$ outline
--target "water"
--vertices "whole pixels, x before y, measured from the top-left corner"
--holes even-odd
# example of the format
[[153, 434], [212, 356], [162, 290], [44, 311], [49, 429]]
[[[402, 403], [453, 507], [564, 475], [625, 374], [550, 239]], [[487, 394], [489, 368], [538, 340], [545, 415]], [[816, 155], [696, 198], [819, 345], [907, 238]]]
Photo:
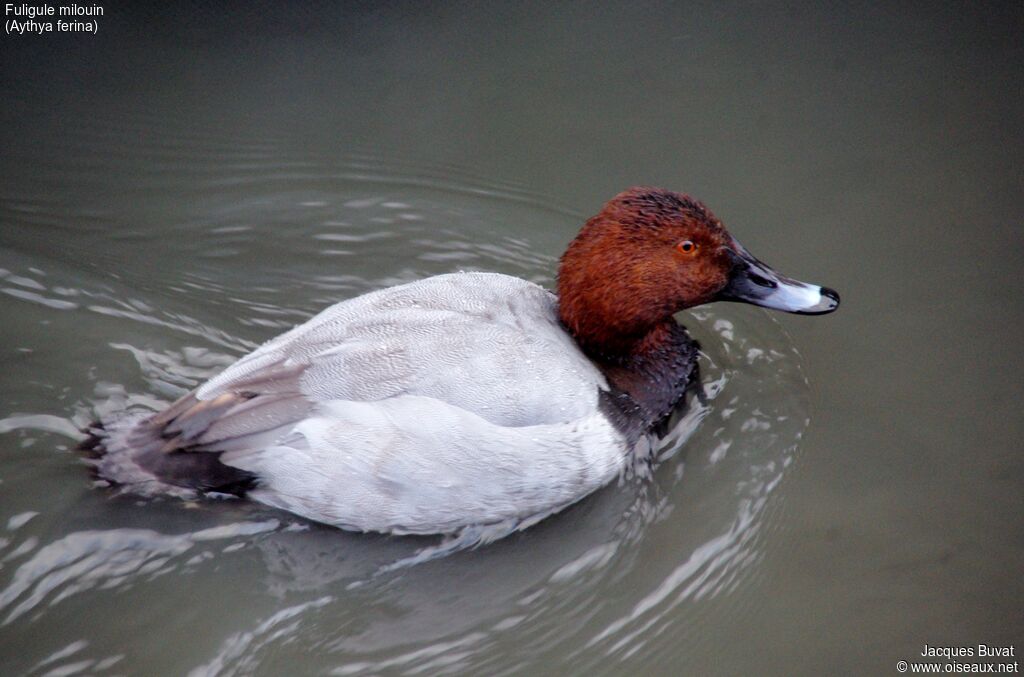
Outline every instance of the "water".
[[[0, 650], [5, 674], [582, 674], [891, 674], [895, 663], [931, 645], [1024, 644], [1021, 425], [1017, 337], [1024, 309], [1015, 290], [1024, 259], [1020, 158], [1021, 11], [1012, 7], [846, 9], [842, 15], [775, 6], [313, 6], [300, 12], [267, 4], [224, 14], [211, 8], [109, 8], [97, 37], [9, 36], [3, 41], [0, 186]], [[753, 252], [789, 275], [839, 288], [845, 305], [825, 319], [783, 316], [723, 303], [680, 316], [705, 348], [701, 367], [711, 400], [678, 423], [655, 463], [527, 531], [486, 547], [391, 572], [381, 570], [438, 540], [346, 534], [245, 502], [141, 501], [94, 487], [72, 450], [77, 429], [99, 413], [160, 407], [257, 345], [335, 301], [374, 289], [453, 270], [496, 270], [552, 286], [558, 255], [586, 217], [617, 191], [634, 184], [665, 185], [701, 196]]]

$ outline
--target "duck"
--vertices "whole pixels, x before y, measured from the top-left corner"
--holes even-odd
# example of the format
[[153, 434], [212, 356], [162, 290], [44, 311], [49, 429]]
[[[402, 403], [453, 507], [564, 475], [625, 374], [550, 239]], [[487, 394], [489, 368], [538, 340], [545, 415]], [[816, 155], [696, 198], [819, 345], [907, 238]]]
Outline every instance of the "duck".
[[698, 378], [698, 344], [675, 318], [680, 311], [718, 301], [742, 302], [805, 316], [830, 313], [840, 305], [836, 290], [787, 278], [750, 254], [703, 203], [687, 195], [660, 188], [633, 187], [615, 196], [584, 224], [560, 259], [555, 292], [514, 276], [482, 271], [444, 274], [367, 293], [332, 305], [306, 322], [269, 341], [159, 412], [125, 414], [92, 423], [81, 447], [99, 482], [139, 496], [238, 496], [345, 530], [397, 534], [448, 534], [500, 524], [523, 528], [562, 510], [620, 477], [640, 446], [679, 407]]

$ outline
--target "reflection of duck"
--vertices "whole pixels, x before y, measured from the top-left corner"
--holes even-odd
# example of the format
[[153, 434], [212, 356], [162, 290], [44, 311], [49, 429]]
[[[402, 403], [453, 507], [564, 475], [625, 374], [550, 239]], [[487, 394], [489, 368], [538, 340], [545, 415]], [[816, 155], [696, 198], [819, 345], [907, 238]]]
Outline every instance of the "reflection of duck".
[[784, 278], [751, 256], [700, 202], [666, 190], [635, 188], [616, 196], [583, 228], [562, 257], [556, 296], [531, 283], [500, 274], [466, 273], [439, 276], [374, 292], [334, 305], [302, 325], [260, 347], [159, 414], [96, 424], [85, 446], [93, 452], [98, 475], [138, 493], [232, 492], [319, 521], [350, 529], [402, 533], [443, 533], [471, 525], [522, 525], [559, 510], [614, 479], [628, 462], [633, 443], [672, 411], [695, 375], [697, 346], [671, 316], [678, 310], [717, 300], [743, 301], [791, 312], [813, 314], [833, 311], [840, 301], [834, 291]]

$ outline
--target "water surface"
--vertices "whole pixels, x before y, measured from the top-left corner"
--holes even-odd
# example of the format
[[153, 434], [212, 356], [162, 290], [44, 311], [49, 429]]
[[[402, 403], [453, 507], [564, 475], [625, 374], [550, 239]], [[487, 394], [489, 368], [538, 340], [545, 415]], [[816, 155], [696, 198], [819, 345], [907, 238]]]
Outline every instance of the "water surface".
[[[656, 3], [640, 6], [313, 5], [303, 10], [248, 4], [234, 14], [195, 7], [111, 8], [98, 37], [4, 38], [0, 189], [0, 657], [11, 674], [755, 674], [890, 674], [896, 661], [931, 645], [1024, 644], [1021, 428], [1018, 340], [1023, 307], [1013, 282], [1022, 272], [1020, 139], [1021, 11], [1010, 6], [843, 10], [840, 15], [773, 5], [675, 7]], [[654, 462], [536, 527], [490, 546], [390, 572], [381, 570], [438, 540], [347, 534], [241, 501], [143, 501], [95, 487], [73, 451], [79, 427], [98, 415], [129, 409], [158, 409], [249, 350], [333, 302], [388, 285], [457, 270], [497, 270], [552, 287], [558, 256], [584, 219], [617, 191], [634, 184], [664, 185], [701, 196], [753, 252], [792, 276], [839, 288], [845, 305], [825, 319], [776, 316], [755, 308], [721, 303], [679, 316], [703, 345], [702, 369], [710, 400], [680, 421]]]

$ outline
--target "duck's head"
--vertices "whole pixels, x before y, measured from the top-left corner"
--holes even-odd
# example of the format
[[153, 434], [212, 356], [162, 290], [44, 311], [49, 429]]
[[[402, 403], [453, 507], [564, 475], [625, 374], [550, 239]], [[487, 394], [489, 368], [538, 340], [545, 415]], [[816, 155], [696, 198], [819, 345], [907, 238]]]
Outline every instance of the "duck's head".
[[562, 257], [558, 277], [559, 310], [562, 321], [586, 349], [608, 355], [629, 353], [650, 331], [681, 310], [716, 301], [739, 301], [793, 313], [822, 314], [837, 309], [840, 296], [831, 289], [786, 278], [751, 255], [700, 201], [661, 188], [632, 188], [611, 199], [597, 215], [588, 220]]

